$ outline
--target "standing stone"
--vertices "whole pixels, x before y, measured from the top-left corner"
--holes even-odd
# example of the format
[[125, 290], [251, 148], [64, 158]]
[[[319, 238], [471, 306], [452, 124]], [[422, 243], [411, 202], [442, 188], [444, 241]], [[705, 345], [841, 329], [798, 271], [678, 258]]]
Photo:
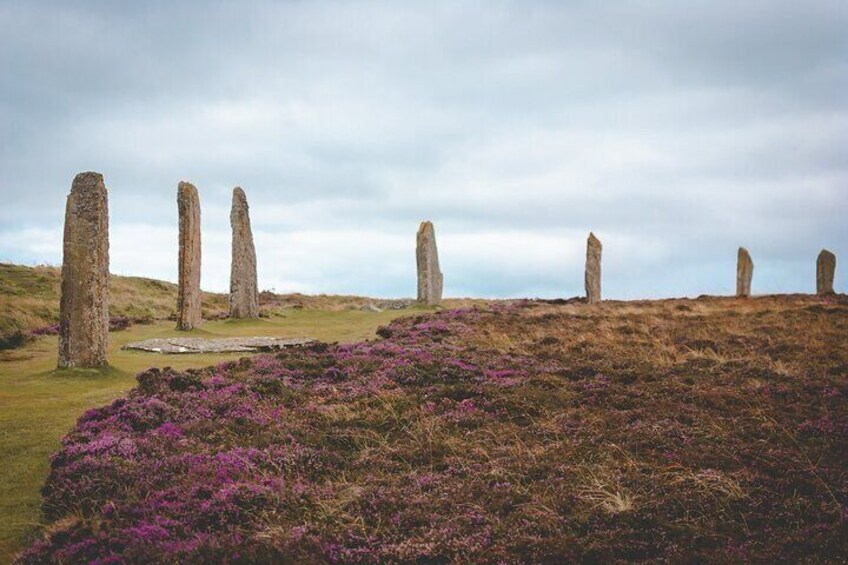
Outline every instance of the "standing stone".
[[594, 234], [590, 232], [587, 242], [587, 247], [584, 282], [587, 300], [590, 305], [601, 301], [601, 268], [602, 246], [601, 242]]
[[825, 249], [823, 249], [818, 256], [817, 261], [817, 295], [834, 294], [833, 284], [836, 264], [836, 259], [835, 254]]
[[198, 193], [196, 187], [187, 182], [179, 182], [177, 199], [179, 218], [179, 283], [177, 299], [177, 330], [190, 330], [201, 325], [202, 318], [200, 280], [201, 276], [201, 253], [200, 210]]
[[418, 277], [418, 292], [417, 299], [419, 303], [430, 305], [438, 305], [442, 299], [443, 285], [443, 275], [439, 267], [438, 255], [433, 224], [427, 220], [420, 224], [417, 236], [416, 256]]
[[736, 296], [742, 298], [750, 297], [751, 293], [751, 287], [754, 265], [749, 253], [745, 248], [741, 247], [738, 250], [737, 265]]
[[256, 257], [249, 216], [246, 195], [240, 187], [236, 187], [233, 191], [233, 197], [231, 213], [232, 241], [232, 252], [230, 298], [230, 318], [259, 318], [259, 310]]
[[102, 175], [94, 172], [87, 172], [76, 175], [66, 203], [60, 307], [59, 344], [58, 364], [59, 368], [76, 367], [99, 367], [107, 364], [107, 345], [109, 321], [108, 306], [109, 254], [107, 192]]

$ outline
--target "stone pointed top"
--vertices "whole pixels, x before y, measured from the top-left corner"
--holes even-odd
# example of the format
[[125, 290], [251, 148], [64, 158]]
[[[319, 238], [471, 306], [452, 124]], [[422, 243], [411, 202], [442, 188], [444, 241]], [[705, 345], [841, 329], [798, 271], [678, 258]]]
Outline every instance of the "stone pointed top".
[[753, 261], [749, 252], [745, 247], [739, 247], [737, 255], [738, 261], [742, 262], [743, 261], [749, 263], [753, 268]]
[[600, 240], [596, 237], [594, 233], [590, 231], [590, 233], [588, 237], [588, 242], [595, 244], [599, 246], [602, 246]]
[[180, 181], [178, 184], [178, 196], [181, 196], [189, 194], [197, 194], [197, 190], [195, 186], [191, 183], [186, 181]]
[[[233, 195], [230, 220], [232, 226], [240, 225], [250, 232], [250, 228], [249, 207], [246, 195], [243, 189], [237, 186], [233, 190]], [[252, 233], [249, 233], [250, 244], [252, 247]]]
[[823, 248], [819, 253], [819, 257], [830, 258], [835, 258], [835, 254], [827, 249]]
[[106, 186], [102, 174], [90, 171], [88, 172], [83, 172], [76, 175], [72, 183], [71, 194], [75, 194], [84, 191], [94, 190], [106, 192]]
[[[246, 195], [244, 191], [241, 187], [235, 187], [233, 190], [233, 195], [230, 219], [231, 221], [231, 225], [243, 224], [249, 232], [250, 228], [249, 207]], [[252, 235], [251, 233], [250, 238], [252, 245]]]
[[245, 192], [242, 188], [237, 186], [233, 190], [233, 201], [234, 205], [238, 200], [238, 203], [247, 206], [247, 200]]

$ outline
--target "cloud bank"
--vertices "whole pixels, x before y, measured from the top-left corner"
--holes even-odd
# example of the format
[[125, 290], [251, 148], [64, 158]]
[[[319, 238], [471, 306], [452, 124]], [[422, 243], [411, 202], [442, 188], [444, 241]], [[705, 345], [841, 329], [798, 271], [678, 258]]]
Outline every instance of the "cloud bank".
[[448, 296], [568, 296], [581, 294], [586, 235], [592, 229], [604, 242], [604, 292], [607, 297], [626, 298], [733, 293], [736, 247], [746, 245], [755, 260], [754, 293], [814, 291], [815, 256], [823, 246], [838, 254], [836, 290], [848, 290], [848, 164], [844, 149], [848, 144], [848, 7], [841, 1], [654, 2], [648, 0], [600, 6], [590, 2], [148, 2], [140, 4], [79, 2], [3, 3], [0, 7], [0, 59], [6, 80], [0, 82], [0, 261], [60, 263], [63, 202], [76, 172], [102, 171], [110, 192], [112, 268], [114, 272], [177, 279], [176, 186], [181, 179], [196, 183], [201, 196], [205, 290], [226, 290], [229, 272], [229, 206], [232, 186], [242, 186], [248, 194], [258, 254], [260, 287], [288, 291], [410, 296], [415, 292], [414, 239], [420, 220], [434, 221]]

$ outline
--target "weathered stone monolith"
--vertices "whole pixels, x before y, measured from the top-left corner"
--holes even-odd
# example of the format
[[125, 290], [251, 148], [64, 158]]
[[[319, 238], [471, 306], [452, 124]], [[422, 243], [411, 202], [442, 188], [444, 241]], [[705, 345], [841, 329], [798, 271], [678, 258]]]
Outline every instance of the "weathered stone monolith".
[[818, 256], [817, 261], [817, 294], [822, 295], [834, 293], [833, 285], [836, 265], [836, 256], [828, 250], [823, 249]]
[[102, 175], [94, 172], [86, 172], [76, 175], [66, 203], [60, 309], [58, 366], [62, 368], [75, 367], [99, 367], [107, 364], [107, 345], [109, 320], [108, 307], [109, 251], [108, 222], [108, 201], [107, 192]]
[[587, 242], [587, 248], [585, 270], [585, 287], [587, 302], [591, 304], [598, 303], [601, 299], [601, 267], [602, 245], [600, 241], [594, 234], [590, 232]]
[[741, 247], [738, 250], [737, 263], [736, 296], [742, 298], [748, 298], [751, 294], [751, 287], [754, 265], [749, 253], [745, 248]]
[[418, 290], [417, 299], [419, 303], [430, 305], [437, 305], [441, 302], [443, 287], [443, 275], [439, 267], [438, 255], [433, 224], [428, 221], [424, 221], [420, 225], [417, 235], [416, 255], [418, 279]]
[[190, 330], [201, 325], [202, 321], [201, 296], [200, 284], [201, 274], [201, 226], [199, 196], [196, 187], [187, 182], [179, 182], [177, 198], [179, 220], [179, 262], [177, 308], [177, 330]]
[[246, 195], [240, 187], [236, 187], [233, 191], [233, 197], [231, 213], [232, 241], [232, 252], [230, 298], [230, 318], [259, 318], [259, 311], [256, 258], [248, 210]]

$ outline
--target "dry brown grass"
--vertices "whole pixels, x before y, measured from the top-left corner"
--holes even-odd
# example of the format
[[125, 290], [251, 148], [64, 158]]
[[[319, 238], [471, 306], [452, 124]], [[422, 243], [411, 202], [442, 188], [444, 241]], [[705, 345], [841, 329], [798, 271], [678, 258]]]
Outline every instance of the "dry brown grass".
[[[649, 301], [608, 301], [591, 306], [580, 303], [543, 305], [528, 311], [527, 322], [521, 328], [488, 326], [480, 334], [479, 344], [502, 351], [543, 350], [543, 355], [617, 358], [632, 363], [648, 365], [654, 369], [682, 365], [718, 365], [754, 359], [767, 363], [770, 371], [787, 376], [797, 375], [810, 356], [827, 355], [832, 348], [834, 335], [845, 328], [848, 302], [844, 296], [820, 297], [809, 295], [774, 295], [741, 300], [719, 297]], [[787, 333], [793, 336], [792, 343], [786, 343]]]

